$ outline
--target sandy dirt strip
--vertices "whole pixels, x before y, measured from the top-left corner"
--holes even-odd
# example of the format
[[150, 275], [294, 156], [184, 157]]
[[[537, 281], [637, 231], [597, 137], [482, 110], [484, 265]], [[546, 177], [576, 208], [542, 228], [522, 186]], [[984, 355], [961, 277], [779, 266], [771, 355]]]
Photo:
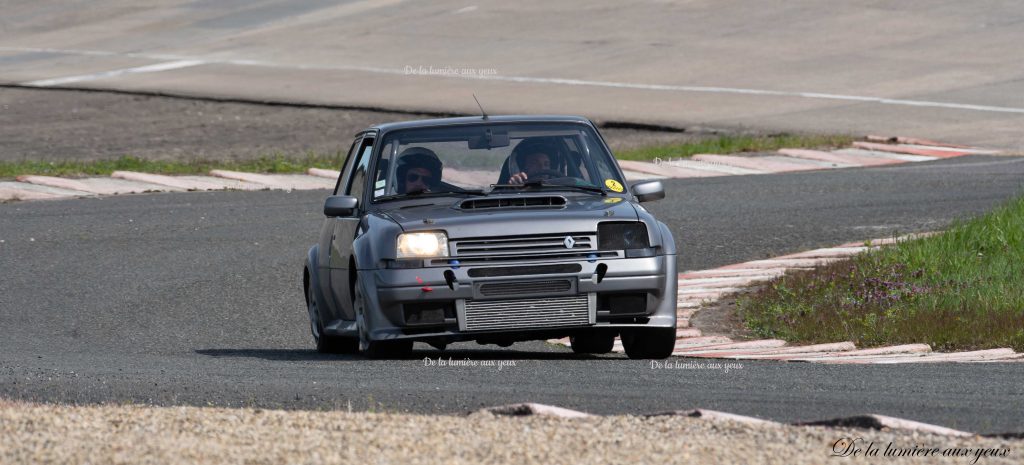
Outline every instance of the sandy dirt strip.
[[[191, 463], [245, 464], [316, 463], [474, 464], [481, 463], [750, 463], [810, 464], [831, 463], [931, 463], [970, 464], [980, 449], [984, 455], [975, 463], [990, 464], [1020, 463], [1023, 440], [979, 437], [953, 437], [901, 431], [786, 426], [775, 424], [747, 424], [726, 419], [693, 418], [684, 416], [595, 416], [577, 419], [541, 416], [509, 417], [477, 412], [468, 416], [431, 416], [385, 413], [322, 412], [179, 407], [105, 406], [74, 407], [0, 401], [0, 463], [102, 463], [106, 464]], [[915, 448], [938, 448], [930, 456], [896, 457], [884, 454]]]
[[[0, 161], [40, 160], [44, 161], [109, 159], [127, 155], [153, 160], [242, 160], [277, 154], [300, 156], [310, 152], [326, 155], [347, 152], [356, 133], [372, 125], [389, 122], [438, 117], [440, 115], [209, 101], [205, 100], [95, 92], [0, 88]], [[613, 150], [624, 150], [653, 145], [676, 144], [713, 137], [713, 133], [694, 128], [671, 130], [647, 130], [605, 126], [600, 130]]]

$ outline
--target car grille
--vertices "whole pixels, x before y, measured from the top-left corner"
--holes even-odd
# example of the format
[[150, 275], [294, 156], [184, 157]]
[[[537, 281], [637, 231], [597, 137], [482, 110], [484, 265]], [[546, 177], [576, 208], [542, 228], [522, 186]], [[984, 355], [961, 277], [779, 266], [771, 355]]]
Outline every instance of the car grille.
[[479, 293], [483, 296], [489, 297], [500, 296], [511, 296], [529, 294], [537, 294], [566, 292], [572, 289], [572, 282], [568, 280], [555, 280], [551, 281], [504, 282], [492, 283], [484, 283], [479, 286]]
[[570, 297], [487, 301], [477, 301], [469, 300], [464, 302], [464, 323], [460, 329], [470, 331], [577, 326], [592, 324], [589, 295], [580, 295]]
[[[457, 239], [450, 242], [453, 258], [463, 259], [486, 258], [511, 258], [516, 256], [544, 254], [569, 254], [573, 255], [592, 251], [596, 251], [596, 233], [566, 233], [558, 234]], [[565, 238], [571, 237], [571, 241]]]
[[472, 257], [457, 257], [434, 259], [428, 261], [429, 266], [446, 266], [459, 265], [463, 266], [474, 265], [495, 265], [507, 263], [526, 263], [575, 260], [590, 260], [624, 258], [624, 251], [593, 251], [557, 253], [523, 254], [513, 254], [489, 256], [484, 255]]
[[582, 265], [575, 263], [569, 264], [542, 265], [522, 266], [489, 267], [473, 268], [468, 270], [469, 277], [474, 278], [500, 277], [529, 275], [552, 274], [579, 273], [582, 269]]

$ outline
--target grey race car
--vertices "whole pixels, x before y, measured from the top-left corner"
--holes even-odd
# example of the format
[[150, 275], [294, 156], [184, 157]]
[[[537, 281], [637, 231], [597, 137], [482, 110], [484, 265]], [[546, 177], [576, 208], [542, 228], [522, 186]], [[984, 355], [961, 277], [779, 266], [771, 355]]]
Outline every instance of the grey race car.
[[441, 349], [454, 340], [507, 346], [517, 341], [569, 337], [576, 353], [608, 353], [617, 335], [630, 358], [666, 358], [673, 352], [676, 336], [676, 250], [670, 230], [638, 203], [665, 197], [659, 181], [640, 182], [626, 189], [623, 174], [592, 122], [584, 118], [567, 116], [486, 116], [393, 123], [371, 127], [356, 136], [333, 192], [326, 200], [319, 242], [308, 251], [303, 277], [308, 313], [317, 350], [325, 353], [360, 352], [370, 357], [398, 357], [408, 353], [417, 340]]

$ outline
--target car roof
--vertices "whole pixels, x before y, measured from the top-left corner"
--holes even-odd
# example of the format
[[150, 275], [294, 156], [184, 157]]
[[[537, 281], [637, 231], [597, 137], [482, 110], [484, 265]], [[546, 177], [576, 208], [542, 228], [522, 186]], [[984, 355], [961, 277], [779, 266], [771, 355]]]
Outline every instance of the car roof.
[[564, 115], [489, 115], [486, 119], [481, 116], [444, 118], [408, 121], [379, 124], [367, 129], [385, 132], [402, 129], [451, 126], [493, 123], [581, 123], [590, 125], [591, 123], [588, 119], [580, 116]]

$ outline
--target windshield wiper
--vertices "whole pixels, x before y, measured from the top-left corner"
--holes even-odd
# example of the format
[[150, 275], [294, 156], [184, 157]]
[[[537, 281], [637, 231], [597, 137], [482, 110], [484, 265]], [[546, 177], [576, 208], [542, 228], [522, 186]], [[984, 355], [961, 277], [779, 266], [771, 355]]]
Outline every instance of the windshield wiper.
[[491, 188], [509, 188], [532, 187], [547, 187], [568, 188], [580, 190], [588, 192], [598, 193], [602, 196], [607, 196], [607, 192], [602, 188], [596, 186], [588, 185], [564, 184], [547, 182], [543, 180], [529, 181], [523, 184], [492, 184]]
[[481, 190], [474, 190], [461, 189], [457, 190], [435, 191], [416, 191], [403, 194], [394, 194], [376, 198], [373, 201], [384, 201], [405, 198], [424, 198], [431, 197], [448, 196], [454, 194], [459, 194], [475, 196], [486, 196], [487, 194]]

